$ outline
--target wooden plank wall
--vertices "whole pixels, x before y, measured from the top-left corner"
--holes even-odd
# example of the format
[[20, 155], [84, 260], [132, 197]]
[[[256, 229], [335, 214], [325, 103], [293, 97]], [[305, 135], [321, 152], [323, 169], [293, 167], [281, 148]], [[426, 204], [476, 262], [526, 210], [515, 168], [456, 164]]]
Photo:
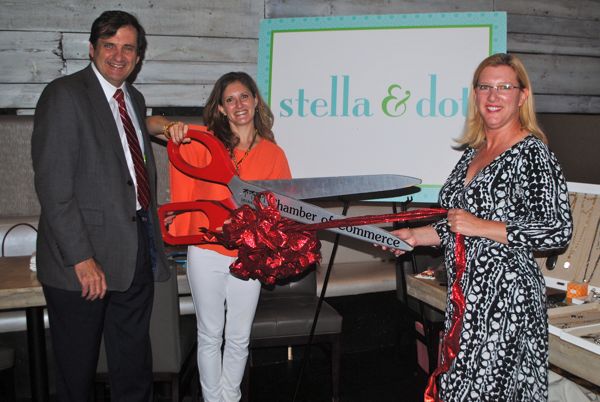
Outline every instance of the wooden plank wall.
[[264, 18], [405, 13], [500, 11], [508, 11], [508, 51], [520, 55], [531, 73], [539, 112], [600, 114], [600, 0], [419, 0], [170, 0], [107, 0], [100, 3], [92, 0], [0, 0], [0, 109], [33, 109], [43, 87], [54, 78], [79, 70], [88, 63], [88, 36], [92, 21], [105, 9], [124, 9], [137, 15], [147, 31], [149, 47], [143, 67], [136, 81], [151, 107], [198, 107], [204, 104], [213, 83], [224, 71], [243, 70], [255, 75], [256, 70], [259, 21]]

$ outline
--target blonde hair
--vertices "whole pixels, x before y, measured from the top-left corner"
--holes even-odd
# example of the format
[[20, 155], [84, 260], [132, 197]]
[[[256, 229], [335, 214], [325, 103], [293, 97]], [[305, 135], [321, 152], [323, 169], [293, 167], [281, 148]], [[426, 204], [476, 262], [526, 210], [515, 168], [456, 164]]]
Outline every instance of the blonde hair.
[[479, 81], [480, 76], [483, 70], [488, 67], [507, 66], [511, 67], [517, 76], [518, 84], [521, 88], [525, 88], [529, 89], [529, 95], [524, 104], [520, 107], [519, 116], [521, 127], [526, 130], [547, 144], [547, 138], [537, 122], [534, 103], [533, 92], [530, 80], [524, 65], [518, 57], [510, 54], [499, 53], [488, 57], [481, 62], [475, 71], [469, 96], [468, 111], [465, 127], [463, 134], [457, 141], [459, 144], [468, 146], [473, 148], [477, 148], [485, 142], [484, 124], [481, 116], [477, 109], [474, 90]]

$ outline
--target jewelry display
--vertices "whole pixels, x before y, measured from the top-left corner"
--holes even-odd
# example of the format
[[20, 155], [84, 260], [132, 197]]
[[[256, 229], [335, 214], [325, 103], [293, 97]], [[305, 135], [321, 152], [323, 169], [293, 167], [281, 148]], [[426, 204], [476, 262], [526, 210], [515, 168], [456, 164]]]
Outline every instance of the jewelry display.
[[553, 308], [548, 308], [548, 320], [550, 333], [573, 346], [573, 354], [582, 353], [575, 359], [583, 361], [588, 358], [593, 359], [600, 359], [600, 295], [598, 267], [600, 261], [600, 195], [593, 194], [571, 193], [570, 196], [574, 227], [570, 246], [563, 255], [559, 257], [559, 267], [563, 267], [552, 280], [557, 280], [560, 285], [566, 282], [566, 293], [565, 301], [567, 305], [557, 305]]
[[555, 326], [559, 328], [564, 329], [572, 328], [587, 325], [597, 324], [600, 320], [600, 311], [596, 310], [593, 310], [584, 312], [565, 315], [556, 316], [551, 318], [550, 323]]
[[[587, 232], [587, 228], [591, 219], [590, 219], [596, 205], [598, 197], [592, 194], [592, 204], [588, 209], [584, 209], [588, 197], [585, 194], [581, 203], [581, 212], [576, 216], [584, 221], [584, 225], [582, 229], [577, 231], [576, 235], [574, 235], [572, 243], [568, 250], [568, 254], [564, 263], [563, 264], [563, 268], [568, 269], [572, 266], [573, 257], [582, 244]], [[572, 211], [575, 212], [578, 198], [579, 197], [575, 196], [572, 205]], [[577, 225], [578, 221], [574, 223]]]
[[585, 335], [580, 338], [587, 339], [591, 340], [594, 344], [599, 345], [600, 345], [600, 335]]
[[583, 277], [583, 283], [589, 283], [594, 275], [600, 261], [600, 253], [598, 256], [589, 277], [587, 277], [587, 274], [593, 252], [600, 250], [600, 248], [596, 241], [598, 236], [598, 233], [600, 229], [600, 218], [597, 223], [594, 235], [588, 256]]
[[[584, 300], [584, 304], [596, 303], [600, 303], [600, 292], [591, 287], [590, 288], [587, 296]], [[600, 320], [599, 323], [600, 325]]]
[[567, 306], [569, 305], [565, 303], [567, 302], [561, 301], [547, 301], [547, 308], [550, 309]]
[[573, 298], [578, 298], [587, 296], [588, 292], [588, 283], [584, 283], [575, 281], [571, 281], [567, 283], [566, 301], [569, 305], [571, 303]]
[[[572, 250], [576, 249], [574, 248], [576, 247], [569, 247], [569, 252], [563, 265], [563, 268], [568, 269], [569, 269], [571, 265], [570, 260], [571, 262]], [[573, 216], [576, 209], [577, 202], [579, 198], [578, 198], [576, 194], [570, 194], [570, 200], [572, 197], [571, 207], [571, 211]]]

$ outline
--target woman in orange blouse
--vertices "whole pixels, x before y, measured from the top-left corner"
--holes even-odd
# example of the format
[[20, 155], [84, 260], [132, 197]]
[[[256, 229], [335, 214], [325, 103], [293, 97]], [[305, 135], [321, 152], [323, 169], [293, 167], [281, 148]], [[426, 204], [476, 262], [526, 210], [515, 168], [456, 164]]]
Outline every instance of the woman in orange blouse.
[[[194, 302], [198, 326], [198, 364], [204, 402], [239, 401], [241, 397], [240, 385], [246, 365], [250, 332], [260, 291], [260, 283], [256, 280], [243, 280], [230, 275], [229, 268], [238, 254], [219, 245], [199, 245], [188, 247], [187, 274]], [[291, 175], [284, 151], [275, 143], [272, 131], [273, 115], [259, 93], [256, 85], [250, 76], [242, 72], [233, 72], [224, 75], [217, 81], [204, 109], [203, 117], [205, 125], [224, 143], [242, 180], [289, 179]], [[231, 195], [225, 186], [191, 178], [171, 166], [171, 198], [173, 202], [196, 200], [223, 200]], [[207, 226], [206, 218], [200, 213], [179, 215], [170, 226], [170, 231], [176, 235], [198, 234], [198, 228]], [[194, 141], [180, 146], [181, 156], [188, 162], [196, 166], [205, 166], [209, 161], [210, 155], [201, 143]], [[182, 142], [185, 129], [181, 122], [167, 127], [166, 134], [177, 142]], [[223, 331], [225, 335], [225, 345], [222, 351]]]

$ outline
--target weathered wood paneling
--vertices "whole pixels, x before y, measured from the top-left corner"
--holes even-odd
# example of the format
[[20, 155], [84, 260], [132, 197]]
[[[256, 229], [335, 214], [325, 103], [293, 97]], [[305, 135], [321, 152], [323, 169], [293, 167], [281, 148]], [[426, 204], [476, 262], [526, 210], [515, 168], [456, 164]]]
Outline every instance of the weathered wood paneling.
[[30, 32], [0, 31], [0, 81], [8, 83], [37, 83], [48, 82], [61, 75], [64, 65], [60, 52], [59, 44], [61, 35], [57, 32]]
[[334, 15], [385, 14], [416, 13], [447, 12], [459, 12], [482, 11], [492, 10], [493, 0], [487, 0], [454, 1], [440, 0], [421, 0], [405, 1], [375, 0], [367, 1], [355, 0], [353, 1], [334, 1], [332, 8]]
[[543, 16], [509, 14], [507, 20], [507, 29], [508, 33], [525, 33], [558, 36], [568, 36], [588, 38], [600, 38], [600, 20], [587, 20], [560, 18], [549, 16], [541, 17]]
[[494, 3], [495, 10], [500, 11], [506, 11], [509, 13], [539, 16], [545, 17], [546, 16], [572, 18], [582, 20], [600, 20], [600, 3], [596, 0], [529, 0], [525, 1], [521, 0], [495, 0]]
[[574, 56], [559, 56], [547, 55], [519, 54], [515, 53], [521, 58], [527, 69], [531, 79], [535, 92], [540, 94], [583, 95], [600, 95], [600, 58], [594, 58]]
[[412, 13], [449, 12], [488, 11], [493, 10], [493, 0], [468, 0], [458, 1], [436, 0], [411, 0], [407, 1], [395, 0], [331, 0], [327, 1], [311, 0], [296, 1], [282, 0], [265, 0], [265, 12], [266, 18], [280, 18], [306, 16], [355, 15], [391, 14]]
[[62, 32], [89, 32], [92, 22], [102, 11], [114, 9], [126, 10], [136, 15], [148, 33], [156, 35], [221, 37], [240, 38], [258, 38], [258, 20], [264, 16], [264, 1], [250, 0], [171, 0], [167, 1], [153, 0], [104, 0], [100, 2], [93, 0], [2, 0], [0, 4], [2, 11], [0, 15], [0, 28], [9, 30], [53, 31]]
[[[178, 62], [199, 61], [219, 62], [228, 63], [237, 62], [256, 63], [258, 39], [228, 38], [216, 38], [185, 36], [161, 36], [147, 35], [148, 45], [145, 60], [180, 61]], [[89, 34], [65, 33], [62, 38], [63, 58], [68, 59], [89, 59]]]
[[46, 84], [20, 84], [0, 83], [0, 108], [34, 108], [40, 95]]
[[557, 113], [590, 114], [600, 114], [600, 96], [578, 96], [556, 95], [551, 95], [537, 94], [535, 95], [536, 111], [540, 113]]
[[166, 107], [174, 105], [178, 105], [188, 107], [195, 107], [204, 106], [212, 89], [213, 85], [203, 85], [199, 84], [193, 85], [176, 85], [136, 84], [136, 88], [144, 94], [146, 101], [148, 107]]
[[155, 60], [205, 61], [231, 63], [235, 62], [256, 63], [258, 50], [258, 39], [252, 38], [233, 38], [184, 37], [150, 36], [148, 39], [149, 47], [147, 58]]
[[265, 18], [287, 18], [305, 16], [311, 17], [314, 16], [327, 16], [332, 15], [332, 1], [306, 0], [301, 2], [297, 1], [281, 0], [265, 0]]
[[[144, 94], [148, 107], [169, 107], [176, 105], [183, 107], [198, 107], [204, 105], [212, 89], [212, 85], [208, 84], [204, 85], [200, 84], [171, 84], [167, 85], [155, 84], [134, 84]], [[0, 93], [7, 95], [5, 96], [0, 96], [0, 108], [8, 108], [31, 109], [35, 108], [37, 101], [46, 84], [0, 84]]]
[[[184, 63], [176, 61], [145, 61], [135, 81], [138, 84], [212, 84], [222, 75], [231, 71], [244, 71], [252, 76], [256, 77], [256, 64], [244, 63], [218, 63], [188, 62]], [[69, 74], [76, 72], [86, 67], [90, 62], [86, 60], [68, 60], [66, 64], [66, 72]]]
[[[186, 107], [198, 107], [204, 105], [212, 89], [212, 84], [171, 84], [167, 85], [155, 84], [134, 84], [144, 94], [148, 107], [167, 107], [175, 105]], [[14, 108], [29, 109], [34, 108], [40, 95], [46, 84], [0, 84], [0, 93], [4, 94], [0, 98], [0, 108]]]
[[0, 108], [30, 108], [34, 106], [43, 86], [54, 78], [83, 68], [88, 62], [88, 32], [92, 22], [103, 10], [124, 8], [137, 15], [147, 31], [149, 46], [144, 65], [136, 82], [147, 97], [149, 106], [202, 106], [215, 79], [226, 71], [241, 70], [256, 74], [258, 29], [260, 18], [406, 13], [508, 11], [508, 51], [521, 55], [529, 70], [539, 99], [538, 106], [539, 111], [574, 113], [599, 113], [600, 78], [600, 0], [557, 0], [549, 2], [542, 0], [459, 0], [451, 2], [444, 0], [312, 0], [299, 1], [281, 0], [172, 0], [168, 2], [153, 0], [130, 0], [126, 5], [120, 0], [106, 0], [100, 8], [93, 0], [0, 0], [3, 12], [0, 16], [0, 90]]
[[509, 33], [507, 40], [507, 48], [509, 52], [522, 53], [552, 54], [555, 55], [574, 55], [600, 57], [600, 39], [596, 38], [583, 38], [556, 36], [533, 34], [523, 34]]

